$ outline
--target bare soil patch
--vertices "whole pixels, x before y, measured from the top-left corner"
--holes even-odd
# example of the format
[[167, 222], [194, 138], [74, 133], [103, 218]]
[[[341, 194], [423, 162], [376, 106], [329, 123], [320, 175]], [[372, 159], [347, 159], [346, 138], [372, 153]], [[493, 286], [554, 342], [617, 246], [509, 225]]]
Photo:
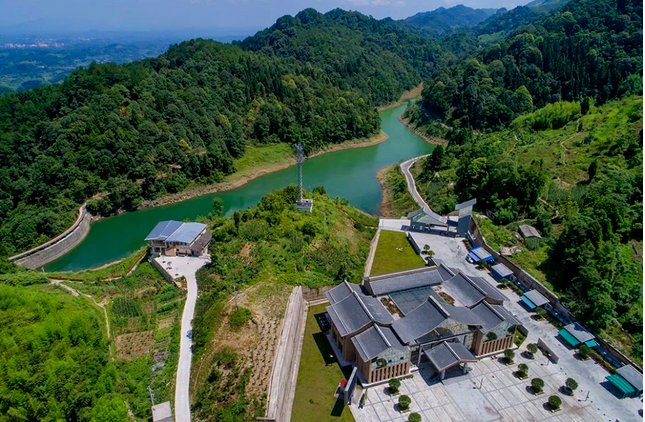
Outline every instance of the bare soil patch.
[[126, 360], [130, 360], [139, 356], [151, 353], [151, 348], [154, 341], [154, 330], [149, 330], [151, 331], [140, 332], [118, 335], [115, 339], [117, 354], [117, 358]]

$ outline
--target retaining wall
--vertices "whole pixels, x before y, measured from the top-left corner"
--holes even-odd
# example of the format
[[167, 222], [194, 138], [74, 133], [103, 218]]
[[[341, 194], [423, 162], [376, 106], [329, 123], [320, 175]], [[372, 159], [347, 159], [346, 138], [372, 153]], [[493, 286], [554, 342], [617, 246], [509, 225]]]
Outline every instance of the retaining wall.
[[30, 269], [34, 269], [39, 268], [51, 262], [64, 255], [78, 245], [85, 237], [89, 232], [91, 221], [91, 215], [86, 209], [84, 203], [79, 209], [79, 215], [75, 223], [64, 232], [58, 236], [45, 243], [27, 251], [9, 258], [9, 260], [22, 267]]
[[[541, 293], [544, 297], [548, 299], [551, 306], [559, 315], [570, 322], [577, 322], [590, 332], [593, 332], [593, 330], [576, 320], [571, 314], [568, 308], [563, 305], [557, 295], [552, 292], [540, 282], [521, 268], [503, 256], [497, 251], [487, 245], [474, 219], [471, 219], [470, 228], [470, 235], [471, 239], [476, 245], [484, 248], [494, 257], [496, 261], [505, 265], [511, 270], [518, 281], [530, 290], [533, 289]], [[642, 368], [628, 357], [606, 341], [594, 333], [596, 340], [602, 349], [612, 358], [624, 365], [632, 365], [642, 372]]]
[[302, 292], [302, 287], [298, 286], [293, 289], [288, 302], [279, 343], [275, 354], [268, 391], [266, 416], [256, 420], [273, 420], [281, 422], [290, 422], [302, 347], [306, 317], [306, 306]]

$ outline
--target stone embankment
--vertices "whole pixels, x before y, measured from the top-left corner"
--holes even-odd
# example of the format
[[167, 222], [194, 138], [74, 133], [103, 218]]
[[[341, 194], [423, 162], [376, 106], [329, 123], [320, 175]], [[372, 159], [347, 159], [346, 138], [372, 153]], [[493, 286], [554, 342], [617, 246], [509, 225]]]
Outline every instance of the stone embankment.
[[42, 267], [48, 263], [53, 261], [69, 252], [81, 242], [89, 232], [92, 216], [86, 209], [86, 203], [79, 208], [77, 220], [69, 228], [59, 235], [49, 241], [22, 253], [10, 257], [9, 260], [22, 267], [30, 269], [34, 269]]

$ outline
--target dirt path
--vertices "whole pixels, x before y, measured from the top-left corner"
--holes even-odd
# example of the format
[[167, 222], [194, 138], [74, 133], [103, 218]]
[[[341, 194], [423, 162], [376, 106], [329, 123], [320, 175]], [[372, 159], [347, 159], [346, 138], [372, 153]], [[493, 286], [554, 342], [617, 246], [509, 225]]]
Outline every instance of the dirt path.
[[110, 337], [110, 326], [106, 306], [108, 302], [108, 299], [98, 302], [91, 296], [87, 294], [79, 292], [79, 291], [69, 286], [62, 283], [62, 280], [50, 280], [50, 284], [64, 289], [71, 293], [75, 297], [83, 296], [90, 299], [94, 304], [102, 309], [104, 314], [106, 326], [107, 336], [108, 340]]

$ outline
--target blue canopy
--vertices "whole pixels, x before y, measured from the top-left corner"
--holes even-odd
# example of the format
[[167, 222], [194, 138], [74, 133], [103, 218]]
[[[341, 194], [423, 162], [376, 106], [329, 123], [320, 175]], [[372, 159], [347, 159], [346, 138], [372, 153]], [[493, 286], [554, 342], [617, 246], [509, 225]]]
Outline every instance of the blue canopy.
[[528, 298], [524, 295], [523, 296], [522, 294], [521, 299], [531, 310], [533, 310], [538, 307], [537, 306], [536, 304], [535, 304]]

